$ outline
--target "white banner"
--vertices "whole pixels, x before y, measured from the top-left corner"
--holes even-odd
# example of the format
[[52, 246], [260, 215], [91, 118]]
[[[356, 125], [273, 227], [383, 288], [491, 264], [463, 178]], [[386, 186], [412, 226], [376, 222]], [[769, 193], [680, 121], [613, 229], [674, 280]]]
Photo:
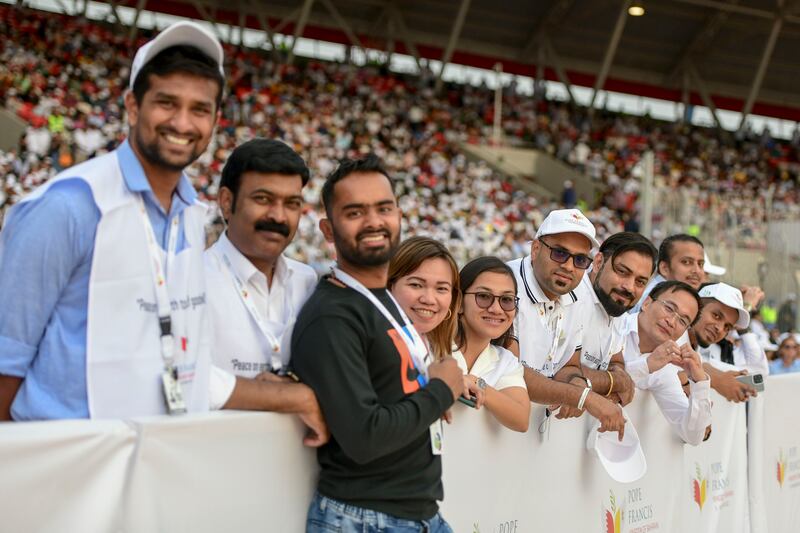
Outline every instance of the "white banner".
[[789, 375], [768, 376], [765, 390], [758, 403], [752, 403], [748, 412], [748, 432], [751, 490], [751, 520], [753, 533], [794, 533], [800, 531], [800, 416], [797, 411], [797, 401], [800, 396], [800, 375]]
[[[314, 452], [301, 446], [302, 426], [294, 416], [240, 412], [114, 422], [73, 421], [0, 425], [0, 494], [0, 531], [167, 531], [174, 532], [263, 531], [302, 532], [317, 473]], [[673, 434], [650, 395], [642, 392], [626, 410], [639, 434], [648, 464], [647, 474], [635, 484], [616, 484], [584, 446], [593, 419], [551, 420], [549, 428], [542, 424], [543, 408], [534, 407], [530, 431], [522, 435], [501, 427], [489, 414], [457, 404], [454, 424], [445, 428], [443, 515], [458, 533], [523, 533], [542, 531], [601, 533], [692, 532], [747, 533], [747, 463], [743, 406], [731, 404], [715, 395], [712, 439], [696, 448], [684, 445]], [[793, 403], [800, 377], [769, 378], [763, 424], [765, 501], [771, 533], [800, 532], [800, 431]]]

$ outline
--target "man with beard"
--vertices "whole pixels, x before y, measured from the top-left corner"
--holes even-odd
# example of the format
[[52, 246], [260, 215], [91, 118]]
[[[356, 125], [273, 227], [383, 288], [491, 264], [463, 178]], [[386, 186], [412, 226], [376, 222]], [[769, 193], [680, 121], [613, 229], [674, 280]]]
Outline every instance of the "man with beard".
[[623, 315], [628, 312], [639, 299], [655, 269], [657, 256], [657, 250], [649, 240], [639, 233], [621, 232], [611, 236], [604, 241], [594, 259], [592, 269], [575, 290], [579, 305], [584, 310], [583, 335], [581, 358], [584, 373], [591, 382], [593, 391], [626, 405], [633, 399], [634, 384], [624, 368], [623, 347]]
[[0, 298], [14, 304], [0, 306], [0, 419], [121, 418], [168, 413], [174, 415], [223, 407], [238, 409], [272, 409], [273, 389], [307, 407], [300, 417], [313, 428], [305, 443], [319, 446], [327, 440], [327, 431], [311, 390], [292, 384], [246, 380], [212, 367], [203, 259], [205, 210], [183, 170], [206, 150], [219, 116], [224, 86], [223, 49], [214, 35], [193, 22], [178, 22], [136, 51], [125, 101], [130, 130], [129, 138], [112, 152], [64, 171], [13, 208], [0, 235]]
[[[755, 334], [748, 332], [740, 333], [741, 347], [730, 346], [730, 353], [726, 355], [719, 343], [735, 330], [745, 330], [749, 327], [750, 318], [743, 294], [739, 289], [723, 283], [705, 285], [699, 293], [704, 305], [696, 323], [689, 329], [689, 339], [706, 361], [704, 368], [711, 378], [711, 386], [729, 401], [740, 402], [756, 395], [756, 391], [753, 387], [738, 381], [736, 377], [746, 374], [750, 371], [767, 375], [769, 371], [766, 355]], [[761, 291], [756, 287], [747, 287], [748, 292]]]
[[663, 240], [659, 248], [657, 274], [651, 280], [638, 303], [630, 312], [638, 314], [645, 299], [656, 284], [669, 280], [682, 281], [698, 291], [706, 276], [704, 271], [705, 257], [704, 245], [698, 238], [685, 234], [677, 234], [669, 236]]
[[[542, 223], [531, 246], [531, 255], [508, 263], [517, 278], [520, 301], [514, 329], [518, 337], [509, 347], [520, 359], [525, 368], [525, 378], [531, 402], [549, 405], [553, 409], [563, 406], [560, 418], [585, 409], [601, 422], [601, 431], [619, 431], [620, 441], [624, 431], [624, 417], [618, 405], [592, 391], [591, 382], [583, 374], [580, 361], [583, 331], [583, 313], [574, 290], [581, 281], [587, 268], [592, 264], [591, 251], [598, 246], [593, 224], [577, 209], [553, 210]], [[561, 381], [553, 379], [562, 368]]]
[[452, 357], [429, 363], [427, 347], [386, 288], [389, 262], [399, 242], [401, 214], [388, 175], [374, 154], [360, 160], [345, 160], [328, 177], [321, 193], [327, 216], [319, 222], [326, 240], [335, 244], [338, 265], [329, 276], [323, 277], [297, 318], [292, 338], [292, 367], [301, 380], [315, 391], [333, 438], [318, 450], [317, 458], [321, 468], [317, 490], [308, 512], [306, 532], [365, 530], [451, 532], [450, 528], [438, 512], [437, 500], [443, 499], [441, 472], [442, 433], [440, 420], [458, 396], [465, 392], [461, 371]]
[[[710, 381], [702, 366], [701, 358], [688, 343], [679, 345], [677, 341], [696, 320], [702, 303], [696, 292], [691, 286], [679, 281], [664, 281], [656, 286], [645, 300], [640, 313], [624, 315], [625, 344], [623, 351], [627, 369], [637, 388], [650, 391], [663, 414], [677, 435], [686, 443], [697, 445], [705, 438], [707, 428], [711, 423]], [[684, 392], [679, 374], [683, 369], [689, 381], [689, 394]]]

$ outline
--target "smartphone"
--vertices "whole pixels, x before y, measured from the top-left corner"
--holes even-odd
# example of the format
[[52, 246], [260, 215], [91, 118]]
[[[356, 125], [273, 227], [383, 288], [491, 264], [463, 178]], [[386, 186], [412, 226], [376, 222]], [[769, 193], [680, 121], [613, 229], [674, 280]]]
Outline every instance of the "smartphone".
[[736, 377], [737, 380], [753, 387], [759, 392], [763, 392], [765, 389], [764, 379], [762, 374], [749, 374], [745, 375]]
[[472, 396], [468, 399], [463, 396], [459, 396], [458, 401], [470, 407], [475, 408], [476, 408], [476, 404], [477, 398], [474, 396]]

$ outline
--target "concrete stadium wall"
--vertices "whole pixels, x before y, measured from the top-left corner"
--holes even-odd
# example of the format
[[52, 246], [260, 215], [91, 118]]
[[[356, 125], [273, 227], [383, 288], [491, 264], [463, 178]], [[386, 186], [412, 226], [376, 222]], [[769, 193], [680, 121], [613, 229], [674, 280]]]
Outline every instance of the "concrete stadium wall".
[[0, 150], [7, 151], [11, 149], [16, 148], [19, 144], [20, 139], [26, 128], [26, 124], [18, 117], [4, 109], [0, 109]]

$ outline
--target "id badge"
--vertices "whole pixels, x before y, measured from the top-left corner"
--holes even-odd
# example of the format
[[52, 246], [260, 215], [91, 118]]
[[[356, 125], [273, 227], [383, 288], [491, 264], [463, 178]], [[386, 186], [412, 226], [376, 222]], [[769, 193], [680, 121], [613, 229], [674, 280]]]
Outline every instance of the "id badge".
[[443, 442], [444, 438], [443, 433], [443, 424], [441, 419], [439, 419], [429, 427], [430, 435], [431, 449], [433, 455], [442, 455], [443, 449]]
[[186, 405], [184, 400], [181, 386], [177, 378], [177, 369], [166, 369], [162, 374], [162, 380], [163, 390], [168, 412], [171, 415], [185, 414], [187, 411]]

